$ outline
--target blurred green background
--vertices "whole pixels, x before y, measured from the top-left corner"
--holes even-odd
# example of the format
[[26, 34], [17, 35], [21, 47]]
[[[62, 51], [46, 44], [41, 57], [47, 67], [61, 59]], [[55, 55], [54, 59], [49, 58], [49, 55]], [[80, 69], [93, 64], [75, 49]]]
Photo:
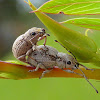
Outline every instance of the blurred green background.
[[[98, 95], [91, 86], [87, 83], [85, 79], [67, 78], [44, 78], [40, 80], [38, 79], [16, 80], [12, 80], [0, 79], [0, 100], [100, 100], [100, 93]], [[38, 27], [45, 28], [47, 32], [48, 33], [52, 36], [48, 37], [47, 45], [53, 46], [54, 47], [60, 52], [66, 52], [64, 53], [68, 52], [58, 44], [53, 41], [56, 39], [39, 20], [35, 15], [36, 14], [31, 14], [29, 13], [31, 10], [27, 4], [22, 1], [24, 0], [0, 0], [0, 60], [6, 61], [7, 60], [16, 60], [13, 56], [11, 50], [12, 52], [12, 45], [15, 39], [20, 35], [27, 31], [29, 28], [34, 27]], [[90, 30], [88, 33], [89, 37], [91, 37], [96, 43], [99, 49], [100, 47], [100, 31], [91, 30], [93, 31], [91, 32]], [[74, 18], [83, 17], [83, 16], [70, 16], [61, 14], [55, 15], [50, 15], [49, 13], [49, 16], [58, 21], [62, 21], [66, 19]], [[80, 28], [76, 26], [70, 25], [68, 23], [67, 27], [80, 32], [84, 34], [86, 29], [84, 28]], [[33, 4], [37, 7], [38, 7], [43, 4], [47, 0], [31, 0]], [[99, 91], [100, 92], [100, 81], [94, 80], [90, 80], [90, 81]], [[89, 64], [83, 64], [86, 65], [88, 67], [96, 67], [96, 66]], [[86, 17], [95, 17], [99, 18], [100, 16], [85, 16]], [[43, 41], [42, 41], [38, 43], [42, 45], [43, 43]]]

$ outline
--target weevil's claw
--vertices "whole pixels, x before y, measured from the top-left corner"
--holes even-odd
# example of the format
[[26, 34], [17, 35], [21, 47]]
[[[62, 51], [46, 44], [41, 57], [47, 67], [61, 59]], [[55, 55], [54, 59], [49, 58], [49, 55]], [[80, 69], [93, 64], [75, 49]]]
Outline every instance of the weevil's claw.
[[33, 70], [29, 70], [28, 72], [34, 72], [35, 70], [34, 68]]
[[40, 79], [44, 76], [40, 76], [39, 79]]

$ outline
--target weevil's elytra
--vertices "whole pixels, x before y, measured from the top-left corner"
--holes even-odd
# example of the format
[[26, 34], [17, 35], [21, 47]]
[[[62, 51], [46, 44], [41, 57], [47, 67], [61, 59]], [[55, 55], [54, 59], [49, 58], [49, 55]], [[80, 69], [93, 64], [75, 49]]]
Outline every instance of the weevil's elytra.
[[[29, 62], [35, 66], [37, 66], [37, 63], [35, 62], [35, 59], [37, 62], [42, 64], [42, 67], [43, 69], [46, 69], [46, 68], [53, 68], [55, 65], [56, 64], [56, 56], [58, 52], [56, 49], [52, 48], [50, 46], [43, 46], [43, 45], [41, 45], [36, 47], [36, 50], [32, 52], [29, 56], [27, 60], [28, 60], [28, 62]], [[30, 57], [33, 58], [33, 59], [30, 59]], [[35, 55], [34, 55], [34, 52], [35, 52]], [[48, 51], [47, 48], [48, 48]], [[40, 68], [41, 68], [41, 65]], [[33, 48], [34, 49], [34, 47]], [[50, 48], [51, 48], [51, 49]], [[52, 50], [53, 49], [53, 50]], [[33, 59], [34, 59], [34, 60]], [[44, 66], [44, 67], [43, 67]]]
[[[21, 61], [26, 62], [26, 54], [28, 54], [32, 52], [33, 51], [29, 49], [32, 49], [32, 46], [38, 44], [36, 43], [40, 40], [39, 39], [41, 40], [45, 38], [46, 39], [46, 34], [45, 29], [41, 28], [34, 27], [30, 29], [26, 32], [24, 32], [26, 33], [21, 35], [15, 40], [14, 44], [13, 42], [12, 50], [14, 57]], [[46, 44], [46, 40], [45, 41]]]

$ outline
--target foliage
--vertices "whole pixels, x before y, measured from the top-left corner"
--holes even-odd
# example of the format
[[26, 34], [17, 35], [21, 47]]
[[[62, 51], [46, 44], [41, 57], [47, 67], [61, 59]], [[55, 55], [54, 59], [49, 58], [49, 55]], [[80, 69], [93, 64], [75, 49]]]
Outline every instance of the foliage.
[[[80, 33], [70, 29], [62, 25], [58, 22], [54, 20], [48, 16], [41, 12], [39, 11], [42, 11], [42, 8], [40, 7], [41, 10], [35, 8], [34, 4], [33, 6], [32, 3], [29, 1], [31, 0], [28, 0], [30, 6], [37, 16], [50, 31], [57, 37], [61, 44], [65, 46], [78, 60], [78, 61], [88, 63], [86, 62], [91, 63], [98, 65], [99, 67], [100, 63], [100, 55], [97, 51], [97, 47], [94, 41], [90, 38]], [[44, 5], [46, 5], [50, 6], [47, 4], [52, 3], [52, 2], [53, 1], [57, 1], [58, 0], [54, 0], [50, 1], [49, 1], [42, 6], [46, 7], [48, 7]], [[60, 1], [63, 2], [65, 1]], [[73, 0], [75, 1], [77, 0]]]
[[[90, 38], [82, 34], [72, 30], [68, 28], [57, 22], [48, 16], [36, 9], [34, 5], [28, 0], [28, 3], [37, 16], [44, 24], [58, 39], [65, 47], [73, 53], [78, 60], [78, 61], [85, 62], [90, 62], [94, 64], [100, 65], [100, 54], [98, 53], [97, 52], [97, 47], [93, 40]], [[0, 73], [1, 78], [5, 78], [20, 79], [35, 78], [40, 76], [43, 70], [41, 69], [38, 71], [34, 73], [29, 73], [28, 70], [33, 68], [29, 66], [27, 66], [16, 64], [4, 62], [1, 61], [0, 64], [2, 66], [0, 70], [1, 70], [1, 75]], [[62, 71], [55, 68], [53, 75], [49, 74], [47, 74], [47, 77], [50, 77], [54, 75], [56, 77], [80, 77], [80, 76], [75, 75], [67, 73], [66, 74], [65, 76], [63, 76], [63, 75]], [[100, 76], [99, 71], [100, 73], [99, 69], [96, 69], [93, 73], [90, 71], [88, 71], [88, 76], [86, 73], [86, 75], [91, 79], [100, 79], [99, 76]], [[88, 23], [94, 24], [93, 20], [99, 20], [94, 18], [94, 19], [89, 22]], [[85, 22], [89, 21], [87, 20], [89, 19], [80, 18], [80, 20], [85, 20]], [[51, 0], [53, 1], [48, 1], [50, 2], [55, 1], [57, 0]], [[74, 21], [76, 21], [76, 19], [71, 19]], [[82, 69], [85, 72], [87, 72], [86, 70]], [[89, 25], [88, 25], [87, 28], [91, 26]], [[71, 22], [69, 21], [71, 20], [67, 21], [65, 22]], [[57, 74], [58, 72], [62, 74]], [[76, 22], [79, 23], [79, 21]], [[98, 23], [97, 23], [98, 25], [100, 24]], [[76, 72], [78, 71], [77, 69]], [[64, 4], [64, 1], [63, 2]], [[46, 3], [45, 4], [46, 6]]]

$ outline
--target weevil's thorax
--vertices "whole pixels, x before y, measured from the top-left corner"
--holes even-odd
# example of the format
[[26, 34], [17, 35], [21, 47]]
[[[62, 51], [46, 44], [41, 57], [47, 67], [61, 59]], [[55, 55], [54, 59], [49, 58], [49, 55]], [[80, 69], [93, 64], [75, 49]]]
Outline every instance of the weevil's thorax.
[[56, 63], [59, 68], [65, 68], [66, 64], [65, 55], [65, 53], [58, 52], [57, 56]]
[[60, 68], [67, 68], [76, 69], [77, 63], [76, 59], [72, 56], [68, 54], [60, 52], [59, 52], [57, 56], [58, 57], [56, 63], [57, 61], [57, 66]]
[[41, 37], [45, 34], [45, 29], [41, 28], [34, 27], [30, 29], [29, 29], [24, 35], [25, 40], [29, 42], [29, 40], [36, 36], [36, 35], [40, 35], [38, 36]]

